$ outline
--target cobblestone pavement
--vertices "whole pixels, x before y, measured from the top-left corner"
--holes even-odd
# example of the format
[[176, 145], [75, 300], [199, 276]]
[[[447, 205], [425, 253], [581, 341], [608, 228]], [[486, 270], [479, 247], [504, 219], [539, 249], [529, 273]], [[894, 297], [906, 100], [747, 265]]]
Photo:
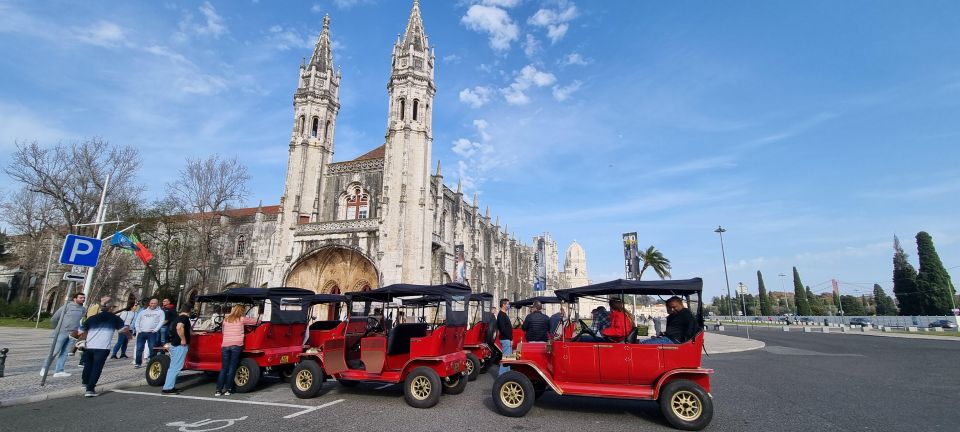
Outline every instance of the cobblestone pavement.
[[[40, 373], [43, 361], [50, 349], [52, 330], [46, 329], [0, 327], [0, 348], [9, 348], [5, 366], [4, 377], [0, 379], [0, 406], [14, 405], [82, 394], [81, 383], [82, 367], [78, 366], [80, 354], [68, 357], [65, 370], [73, 376], [57, 378], [53, 377], [53, 361], [45, 385], [40, 387], [41, 377]], [[117, 360], [108, 359], [97, 387], [98, 391], [144, 384], [144, 369], [137, 369], [131, 364], [134, 348], [131, 344], [127, 351], [130, 358]]]

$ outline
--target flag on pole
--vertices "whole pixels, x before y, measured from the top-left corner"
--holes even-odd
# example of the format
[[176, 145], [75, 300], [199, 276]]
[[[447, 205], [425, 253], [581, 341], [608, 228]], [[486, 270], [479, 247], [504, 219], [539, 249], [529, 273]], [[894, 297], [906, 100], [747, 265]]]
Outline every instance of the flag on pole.
[[139, 241], [135, 235], [127, 236], [117, 231], [112, 237], [111, 242], [111, 246], [120, 248], [126, 250], [131, 251], [145, 264], [155, 256]]

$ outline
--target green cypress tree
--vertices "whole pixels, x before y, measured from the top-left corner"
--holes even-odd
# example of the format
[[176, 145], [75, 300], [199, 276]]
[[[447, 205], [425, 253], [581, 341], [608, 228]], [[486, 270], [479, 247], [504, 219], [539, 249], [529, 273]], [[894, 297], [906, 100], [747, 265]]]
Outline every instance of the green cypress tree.
[[887, 295], [883, 289], [879, 284], [874, 284], [874, 296], [877, 310], [876, 315], [897, 315], [897, 310], [896, 305], [891, 297]]
[[861, 316], [866, 315], [866, 312], [860, 298], [856, 296], [848, 295], [841, 295], [841, 301], [846, 316]]
[[924, 304], [924, 313], [931, 315], [946, 315], [951, 314], [952, 301], [954, 294], [949, 276], [944, 267], [936, 251], [931, 237], [928, 233], [921, 231], [916, 235], [919, 263], [919, 272], [917, 278], [917, 289]]
[[806, 292], [800, 278], [796, 267], [793, 267], [793, 276], [795, 295], [795, 301], [797, 313], [798, 316], [806, 316], [810, 315], [810, 308], [806, 296]]
[[809, 286], [806, 286], [805, 291], [811, 314], [817, 316], [821, 316], [825, 315], [822, 303], [819, 297], [814, 295], [811, 290]]
[[759, 292], [759, 299], [760, 303], [761, 315], [773, 315], [772, 306], [766, 290], [761, 272], [758, 269], [757, 273]]
[[894, 247], [895, 253], [893, 259], [894, 268], [893, 275], [893, 291], [899, 305], [900, 315], [906, 316], [923, 315], [923, 305], [917, 287], [917, 272], [913, 266], [909, 263], [907, 254], [903, 251], [898, 238], [894, 235]]

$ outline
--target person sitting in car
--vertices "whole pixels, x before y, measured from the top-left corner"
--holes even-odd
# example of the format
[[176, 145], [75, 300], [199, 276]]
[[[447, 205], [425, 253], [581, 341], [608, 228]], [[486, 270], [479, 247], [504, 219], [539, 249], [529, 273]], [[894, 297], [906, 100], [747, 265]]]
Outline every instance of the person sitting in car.
[[526, 338], [528, 342], [548, 342], [548, 334], [550, 330], [549, 319], [546, 315], [541, 312], [542, 308], [542, 304], [538, 301], [534, 301], [531, 307], [533, 310], [525, 319], [522, 326]]
[[625, 310], [622, 300], [615, 297], [610, 299], [610, 304], [611, 310], [609, 318], [610, 325], [601, 331], [602, 335], [615, 342], [622, 342], [630, 333], [634, 327], [634, 319], [632, 315]]
[[697, 320], [689, 309], [685, 308], [683, 301], [680, 297], [674, 296], [666, 301], [666, 306], [668, 314], [667, 320], [666, 331], [659, 336], [641, 341], [644, 344], [677, 344], [686, 342], [694, 338], [699, 330]]

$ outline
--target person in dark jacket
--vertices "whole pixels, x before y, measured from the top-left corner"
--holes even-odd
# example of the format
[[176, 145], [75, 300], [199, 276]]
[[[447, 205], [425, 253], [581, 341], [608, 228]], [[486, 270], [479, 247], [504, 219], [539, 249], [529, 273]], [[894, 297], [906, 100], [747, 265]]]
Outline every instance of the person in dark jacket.
[[696, 318], [688, 309], [684, 307], [683, 300], [679, 297], [674, 296], [666, 301], [666, 306], [668, 313], [666, 331], [660, 336], [642, 341], [643, 344], [675, 344], [687, 342], [695, 337], [699, 330], [699, 325]]
[[550, 330], [549, 317], [542, 313], [542, 304], [538, 301], [534, 301], [532, 305], [532, 311], [525, 319], [522, 328], [524, 331], [527, 342], [547, 342]]
[[[510, 356], [512, 353], [512, 333], [513, 329], [507, 312], [509, 309], [509, 299], [500, 299], [500, 310], [497, 315], [497, 328], [500, 334], [499, 338], [502, 352], [504, 357]], [[501, 375], [510, 370], [509, 366], [505, 366], [501, 363], [499, 371]]]

